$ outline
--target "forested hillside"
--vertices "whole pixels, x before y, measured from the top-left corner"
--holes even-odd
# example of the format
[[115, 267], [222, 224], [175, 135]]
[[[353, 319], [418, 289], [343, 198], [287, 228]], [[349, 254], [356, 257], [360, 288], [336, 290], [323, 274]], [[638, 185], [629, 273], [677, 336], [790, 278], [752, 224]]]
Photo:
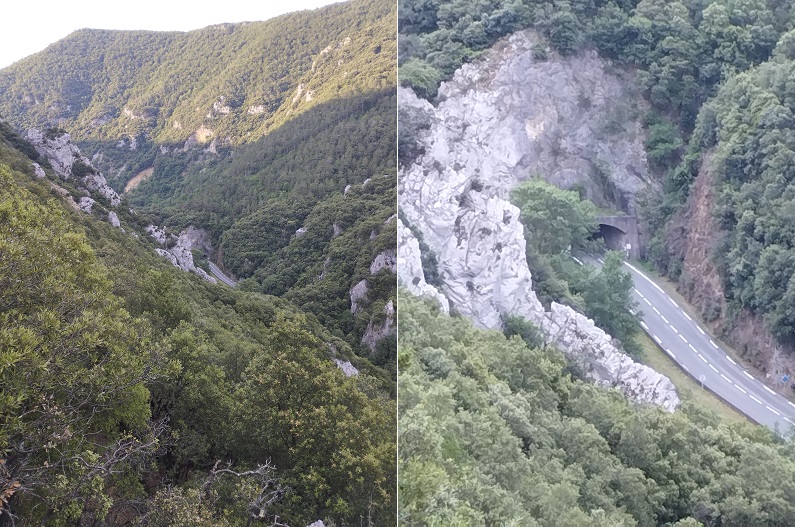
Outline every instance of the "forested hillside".
[[[210, 284], [171, 266], [151, 251], [152, 242], [129, 235], [137, 226], [130, 215], [123, 216], [125, 232], [67, 205], [62, 184], [30, 145], [3, 124], [0, 146], [0, 436], [0, 523], [20, 525], [248, 525], [254, 518], [304, 526], [319, 519], [341, 526], [370, 520], [375, 524], [394, 524], [395, 499], [394, 388], [388, 374], [355, 356], [349, 345], [286, 300]], [[332, 360], [352, 360], [361, 374], [347, 377]], [[33, 179], [34, 159], [48, 170], [47, 178]]]
[[529, 0], [480, 2], [431, 0], [422, 2], [400, 2], [400, 81], [432, 100], [441, 80], [506, 34], [532, 27], [547, 37], [550, 46], [540, 46], [535, 54], [542, 61], [551, 50], [566, 55], [594, 49], [624, 71], [631, 72], [652, 108], [645, 117], [647, 156], [664, 187], [663, 200], [656, 196], [639, 210], [651, 235], [647, 257], [657, 270], [671, 277], [707, 321], [760, 371], [780, 379], [795, 372], [794, 326], [795, 314], [795, 236], [789, 226], [793, 201], [794, 104], [791, 95], [795, 10], [791, 2], [776, 0], [561, 1], [557, 2]]
[[543, 348], [494, 331], [475, 330], [469, 321], [446, 316], [416, 298], [402, 295], [399, 335], [400, 392], [399, 409], [399, 521], [401, 525], [521, 525], [525, 526], [708, 525], [788, 525], [795, 522], [795, 442], [778, 439], [770, 431], [746, 424], [726, 426], [714, 415], [691, 406], [671, 414], [656, 406], [638, 406], [628, 402], [620, 393], [574, 379], [565, 370], [564, 356], [552, 347]]
[[[375, 258], [394, 259], [395, 224], [386, 221], [395, 213], [395, 165], [396, 5], [388, 0], [351, 0], [314, 11], [289, 14], [264, 22], [220, 25], [186, 33], [81, 30], [0, 72], [0, 113], [16, 128], [57, 126], [67, 132], [119, 193], [138, 175], [126, 196], [139, 217], [176, 232], [191, 225], [208, 231], [214, 251], [206, 256], [239, 280], [243, 289], [287, 297], [364, 355], [384, 365], [394, 361], [394, 316], [388, 313], [390, 300], [394, 306], [394, 265], [370, 273]], [[367, 279], [367, 295], [353, 307], [351, 288]]]

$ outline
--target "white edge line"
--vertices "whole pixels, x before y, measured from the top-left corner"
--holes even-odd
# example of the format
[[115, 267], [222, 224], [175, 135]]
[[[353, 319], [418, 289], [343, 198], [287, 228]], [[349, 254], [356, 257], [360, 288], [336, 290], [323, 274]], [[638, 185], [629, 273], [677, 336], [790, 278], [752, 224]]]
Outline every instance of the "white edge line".
[[786, 417], [783, 418], [791, 424], [795, 425], [795, 422], [794, 422], [788, 418]]
[[650, 306], [652, 305], [650, 301], [644, 297], [643, 300]]
[[654, 340], [660, 345], [662, 345], [662, 343], [660, 339], [655, 335], [653, 335]]
[[701, 327], [697, 326], [697, 329], [702, 333], [700, 334], [705, 335], [705, 333], [703, 329]]
[[763, 386], [765, 390], [766, 390], [770, 393], [774, 395], [778, 394], [767, 386]]
[[673, 304], [675, 306], [678, 308], [679, 308], [679, 306], [676, 302], [676, 301], [669, 297], [669, 299]]
[[726, 355], [726, 359], [730, 361], [732, 364], [737, 365], [737, 364], [730, 356]]
[[747, 394], [747, 392], [745, 390], [735, 383], [734, 386], [740, 391], [745, 394]]
[[713, 347], [717, 349], [718, 349], [718, 347], [713, 340], [710, 339], [710, 342]]
[[669, 349], [664, 350], [673, 358], [676, 359], [676, 357], [674, 353]]
[[787, 401], [790, 406], [795, 407], [795, 403], [791, 402], [792, 401]]
[[660, 292], [664, 294], [665, 294], [664, 290], [652, 280], [648, 277], [642, 272], [634, 266], [626, 262], [624, 262], [628, 267], [637, 273], [641, 276], [651, 284]]
[[682, 312], [687, 319], [691, 321], [692, 321], [692, 319], [687, 313], [683, 311], [684, 312]]
[[647, 325], [646, 326], [645, 322], [641, 321], [640, 324], [644, 329], [644, 330], [648, 330], [649, 329]]
[[755, 378], [752, 375], [747, 372], [748, 371], [743, 370], [743, 374], [747, 376], [748, 378], [753, 380]]
[[660, 311], [657, 308], [653, 306], [652, 308], [656, 314], [661, 315]]
[[752, 395], [749, 395], [750, 398], [759, 404], [764, 404], [761, 401]]
[[581, 266], [585, 265], [576, 257], [572, 256], [573, 260]]
[[781, 415], [778, 411], [774, 409], [769, 406], [766, 405], [766, 408], [770, 411], [778, 416], [782, 416]]

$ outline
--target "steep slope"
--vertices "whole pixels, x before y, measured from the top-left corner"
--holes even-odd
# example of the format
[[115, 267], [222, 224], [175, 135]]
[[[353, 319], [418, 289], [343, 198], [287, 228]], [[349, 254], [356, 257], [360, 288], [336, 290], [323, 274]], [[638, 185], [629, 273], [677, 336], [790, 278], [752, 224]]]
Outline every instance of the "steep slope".
[[[119, 229], [106, 220], [99, 198], [90, 211], [71, 205], [86, 192], [70, 177], [54, 172], [52, 152], [40, 152], [0, 122], [0, 232], [0, 306], [0, 452], [0, 519], [16, 516], [16, 525], [52, 524], [54, 520], [97, 525], [170, 525], [175, 517], [200, 517], [211, 525], [245, 525], [252, 510], [293, 525], [306, 525], [319, 519], [342, 526], [369, 514], [378, 523], [394, 523], [394, 387], [386, 372], [355, 356], [346, 343], [286, 300], [217, 286], [178, 270], [155, 255], [140, 217], [119, 207]], [[282, 499], [256, 506], [257, 497], [273, 491]], [[244, 477], [226, 476], [217, 460], [235, 460], [228, 468]], [[62, 136], [51, 138], [72, 155], [76, 154]]]
[[[168, 246], [158, 250], [185, 269], [195, 270], [190, 248], [200, 250], [215, 266], [241, 280], [242, 288], [287, 297], [309, 311], [361, 353], [387, 365], [394, 354], [394, 327], [385, 311], [395, 297], [394, 279], [372, 277], [368, 294], [353, 305], [350, 290], [372, 274], [368, 271], [380, 253], [396, 250], [394, 227], [383, 223], [395, 213], [394, 182], [396, 15], [394, 3], [384, 0], [353, 0], [310, 12], [295, 13], [264, 22], [221, 25], [187, 33], [80, 31], [0, 73], [0, 111], [19, 129], [56, 123], [68, 132], [84, 154], [119, 194], [132, 180], [134, 184], [125, 195], [139, 217], [176, 235], [193, 226], [209, 233], [205, 243], [195, 247], [182, 244], [179, 256]], [[360, 192], [367, 179], [375, 183]], [[307, 228], [307, 237], [295, 234]]]

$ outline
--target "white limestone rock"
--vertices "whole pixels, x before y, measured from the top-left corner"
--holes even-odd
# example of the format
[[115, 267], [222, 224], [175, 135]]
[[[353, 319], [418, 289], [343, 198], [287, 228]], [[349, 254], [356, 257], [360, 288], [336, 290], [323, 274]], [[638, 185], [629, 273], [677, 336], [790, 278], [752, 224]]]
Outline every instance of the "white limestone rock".
[[120, 228], [121, 224], [119, 219], [116, 213], [112, 211], [111, 210], [108, 214], [108, 221], [113, 227]]
[[[197, 248], [207, 251], [207, 247], [209, 243], [209, 235], [204, 231], [193, 226], [190, 226], [181, 232], [174, 246], [167, 249], [154, 249], [158, 254], [169, 259], [173, 265], [184, 271], [192, 272], [210, 283], [216, 284], [217, 280], [213, 277], [209, 275], [202, 269], [196, 267], [193, 258], [192, 249]], [[148, 226], [147, 231], [154, 236]], [[151, 230], [157, 232], [157, 228]]]
[[[377, 255], [372, 262], [369, 270], [371, 274], [375, 274], [385, 268], [389, 269], [393, 274], [397, 273], [397, 258], [394, 249], [387, 249]], [[371, 235], [371, 240], [375, 237]]]
[[93, 210], [93, 207], [96, 201], [89, 197], [85, 196], [81, 197], [78, 203], [80, 210], [86, 213], [91, 214]]
[[405, 227], [402, 221], [398, 218], [398, 248], [397, 263], [399, 283], [415, 296], [424, 296], [434, 299], [443, 313], [449, 314], [449, 300], [433, 286], [426, 282], [422, 265], [419, 243], [409, 228]]
[[375, 325], [371, 319], [362, 338], [362, 343], [368, 347], [374, 353], [377, 343], [395, 332], [395, 326], [394, 322], [395, 312], [393, 301], [389, 300], [385, 306], [384, 311], [385, 318], [381, 324]]
[[34, 171], [34, 178], [37, 179], [41, 179], [47, 176], [43, 169], [39, 164], [34, 162], [35, 163], [32, 163]]
[[167, 244], [168, 236], [164, 228], [154, 225], [148, 225], [145, 230], [158, 244], [163, 245]]
[[348, 377], [359, 375], [359, 370], [353, 366], [350, 361], [343, 361], [334, 357], [334, 361], [339, 369], [343, 371], [344, 374]]
[[417, 98], [409, 88], [398, 88], [401, 123], [411, 127], [415, 144], [411, 149], [415, 159], [399, 170], [399, 207], [412, 228], [421, 232], [426, 244], [437, 255], [441, 291], [425, 283], [421, 265], [419, 244], [409, 229], [398, 221], [398, 280], [414, 294], [435, 297], [445, 312], [446, 303], [484, 328], [499, 328], [505, 315], [518, 315], [534, 323], [590, 378], [602, 385], [618, 387], [627, 397], [638, 402], [658, 404], [671, 412], [679, 403], [675, 388], [668, 378], [634, 361], [615, 347], [609, 337], [585, 317], [555, 303], [547, 313], [532, 290], [532, 278], [525, 258], [525, 241], [517, 207], [506, 201], [514, 185], [538, 172], [558, 186], [584, 185], [591, 200], [605, 205], [605, 198], [588, 175], [597, 163], [610, 167], [611, 180], [627, 200], [628, 212], [632, 212], [636, 193], [655, 184], [649, 180], [640, 124], [627, 120], [624, 132], [611, 135], [604, 131], [604, 122], [630, 98], [626, 83], [606, 72], [604, 62], [588, 52], [572, 58], [535, 62], [532, 51], [537, 39], [531, 32], [519, 32], [495, 47], [484, 60], [462, 66], [450, 82], [441, 84], [438, 106]]
[[[28, 129], [27, 137], [38, 153], [48, 160], [56, 173], [64, 180], [77, 179], [88, 191], [98, 193], [108, 199], [112, 206], [118, 206], [121, 200], [118, 194], [110, 187], [102, 174], [92, 165], [90, 160], [81, 154], [79, 148], [71, 142], [70, 134], [66, 133], [50, 136], [36, 129]], [[87, 169], [87, 173], [78, 178], [73, 173], [73, 168], [76, 163], [84, 165]]]
[[365, 279], [359, 282], [350, 290], [351, 308], [351, 313], [355, 314], [364, 308], [359, 304], [366, 296], [368, 291], [368, 287], [367, 280]]

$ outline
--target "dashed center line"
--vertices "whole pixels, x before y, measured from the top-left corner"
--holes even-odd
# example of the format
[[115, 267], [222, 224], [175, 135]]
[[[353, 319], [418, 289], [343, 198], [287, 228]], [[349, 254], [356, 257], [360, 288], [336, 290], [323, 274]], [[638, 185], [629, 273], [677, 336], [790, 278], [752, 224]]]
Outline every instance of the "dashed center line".
[[644, 296], [639, 290], [635, 288], [634, 290], [636, 294], [638, 294], [642, 299]]
[[768, 387], [767, 386], [763, 386], [765, 390], [766, 390], [770, 393], [774, 395], [776, 395], [776, 392]]
[[679, 333], [677, 329], [672, 325], [670, 325], [671, 329], [676, 333], [678, 334]]
[[766, 408], [770, 411], [778, 416], [782, 415], [778, 412], [778, 411], [774, 409], [769, 406], [766, 405]]
[[764, 404], [761, 401], [752, 395], [749, 395], [750, 398], [756, 402], [761, 405]]
[[720, 374], [722, 378], [728, 382], [732, 382], [727, 376], [721, 373], [722, 374]]
[[691, 344], [688, 344], [688, 345], [693, 352], [698, 353], [698, 352], [695, 347]]
[[698, 356], [704, 363], [708, 363], [708, 360], [703, 356], [699, 353], [698, 352]]
[[661, 315], [660, 315], [664, 323], [669, 324], [669, 321], [667, 320], [665, 316]]
[[661, 315], [660, 311], [655, 307], [652, 306], [653, 311], [658, 315]]
[[730, 361], [732, 364], [737, 365], [737, 364], [730, 356], [726, 355], [726, 359]]
[[685, 337], [683, 335], [679, 334], [679, 336], [686, 344], [687, 342], [687, 341]]
[[650, 301], [644, 297], [643, 300], [650, 306], [652, 305]]
[[735, 383], [734, 386], [740, 391], [745, 394], [747, 394], [747, 392], [745, 390]]
[[716, 369], [712, 364], [709, 364], [709, 366], [711, 369], [717, 373], [718, 373], [717, 367]]
[[753, 380], [755, 378], [752, 375], [747, 372], [748, 371], [743, 370], [743, 374], [747, 376], [748, 378]]

